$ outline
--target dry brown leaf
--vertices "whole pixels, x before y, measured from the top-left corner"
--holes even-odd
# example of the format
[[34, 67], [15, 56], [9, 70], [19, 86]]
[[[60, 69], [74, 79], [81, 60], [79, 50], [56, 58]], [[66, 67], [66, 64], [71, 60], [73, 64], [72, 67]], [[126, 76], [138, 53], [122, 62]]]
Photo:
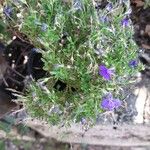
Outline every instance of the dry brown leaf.
[[150, 37], [150, 25], [146, 25], [145, 31]]
[[144, 6], [144, 2], [141, 0], [131, 0], [131, 4], [132, 3], [136, 4], [136, 7], [140, 7]]
[[142, 44], [142, 47], [145, 49], [150, 49], [150, 45]]
[[150, 32], [150, 25], [146, 25], [145, 31], [146, 33]]

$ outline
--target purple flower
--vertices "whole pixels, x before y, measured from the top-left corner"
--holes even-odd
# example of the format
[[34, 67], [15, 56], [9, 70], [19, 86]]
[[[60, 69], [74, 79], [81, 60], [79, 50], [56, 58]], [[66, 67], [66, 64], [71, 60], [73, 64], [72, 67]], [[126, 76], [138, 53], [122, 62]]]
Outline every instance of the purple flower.
[[84, 125], [88, 122], [87, 121], [85, 118], [81, 118], [81, 124]]
[[121, 102], [119, 99], [114, 99], [111, 93], [108, 94], [104, 97], [103, 98], [101, 103], [101, 107], [105, 110], [107, 110], [111, 111], [115, 109], [116, 109], [121, 106], [122, 103]]
[[102, 23], [106, 23], [109, 22], [109, 18], [106, 16], [102, 16], [101, 18], [100, 16], [100, 20]]
[[127, 17], [125, 18], [121, 21], [121, 25], [124, 27], [127, 27], [129, 24], [129, 19]]
[[99, 68], [99, 75], [101, 75], [104, 79], [109, 80], [110, 80], [112, 75], [114, 75], [114, 70], [113, 69], [109, 69], [104, 66], [105, 65], [100, 65]]
[[106, 5], [106, 9], [107, 11], [111, 11], [113, 7], [112, 3], [110, 3]]
[[12, 13], [12, 8], [9, 6], [5, 6], [3, 10], [3, 12], [7, 17], [11, 17], [10, 16]]
[[48, 26], [46, 23], [42, 23], [41, 28], [41, 30], [45, 32], [47, 30]]
[[136, 60], [132, 60], [129, 62], [129, 66], [132, 68], [134, 68], [138, 66], [138, 61]]

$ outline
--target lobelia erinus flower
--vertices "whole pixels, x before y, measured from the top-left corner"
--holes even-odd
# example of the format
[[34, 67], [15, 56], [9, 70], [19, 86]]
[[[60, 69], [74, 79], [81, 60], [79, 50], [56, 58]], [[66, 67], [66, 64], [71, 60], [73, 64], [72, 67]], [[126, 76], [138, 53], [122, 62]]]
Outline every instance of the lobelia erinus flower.
[[130, 18], [126, 17], [121, 21], [121, 25], [124, 27], [128, 27], [129, 25], [129, 19]]
[[104, 65], [100, 65], [99, 68], [99, 75], [101, 75], [104, 79], [108, 80], [112, 79], [111, 78], [114, 74], [114, 69], [109, 69], [105, 66]]
[[118, 99], [113, 98], [112, 94], [110, 93], [107, 94], [107, 95], [102, 98], [102, 101], [100, 105], [101, 105], [102, 109], [110, 111], [114, 111], [112, 110], [119, 108], [121, 106], [122, 102]]
[[132, 68], [134, 68], [138, 66], [138, 61], [136, 60], [133, 60], [129, 61], [129, 66]]
[[5, 17], [10, 17], [12, 13], [13, 9], [9, 6], [5, 6], [3, 9], [3, 13], [7, 16]]

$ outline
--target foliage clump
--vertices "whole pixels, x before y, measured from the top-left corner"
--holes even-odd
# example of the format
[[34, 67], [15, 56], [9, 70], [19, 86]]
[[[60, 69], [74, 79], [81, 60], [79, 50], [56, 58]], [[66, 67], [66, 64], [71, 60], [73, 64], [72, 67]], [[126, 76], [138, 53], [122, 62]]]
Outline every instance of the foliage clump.
[[[72, 121], [77, 122], [84, 118], [86, 118], [94, 122], [98, 116], [103, 110], [101, 103], [103, 96], [109, 93], [120, 100], [124, 98], [120, 93], [123, 88], [129, 84], [129, 79], [138, 71], [139, 67], [137, 66], [136, 53], [137, 47], [132, 39], [133, 29], [129, 17], [128, 6], [128, 2], [124, 5], [122, 5], [117, 2], [110, 2], [106, 8], [107, 9], [99, 10], [94, 8], [93, 1], [87, 0], [78, 1], [78, 5], [75, 3], [66, 3], [61, 0], [41, 0], [37, 1], [33, 0], [24, 1], [8, 4], [15, 8], [13, 9], [13, 13], [17, 13], [16, 9], [19, 9], [22, 22], [16, 21], [16, 27], [29, 38], [36, 48], [40, 49], [43, 57], [42, 59], [44, 63], [44, 69], [49, 73], [46, 77], [32, 84], [28, 90], [27, 97], [25, 101], [26, 106], [33, 116], [44, 119], [51, 123], [64, 123]], [[14, 23], [13, 17], [11, 19], [12, 23]], [[136, 65], [130, 64], [134, 61]], [[106, 69], [99, 70], [102, 67]], [[125, 13], [124, 10], [128, 10]]]

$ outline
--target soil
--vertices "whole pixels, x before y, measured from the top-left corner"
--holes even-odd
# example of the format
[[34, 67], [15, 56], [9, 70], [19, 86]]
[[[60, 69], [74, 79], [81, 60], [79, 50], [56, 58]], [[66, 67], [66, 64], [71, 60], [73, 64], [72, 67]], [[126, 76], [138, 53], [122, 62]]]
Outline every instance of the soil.
[[[14, 134], [13, 134], [9, 137], [14, 137], [15, 135], [15, 141], [17, 138], [19, 145], [20, 146], [25, 147], [25, 143], [28, 143], [29, 147], [30, 150], [35, 149], [35, 148], [41, 150], [49, 149], [56, 150], [63, 150], [61, 149], [68, 150], [114, 150], [149, 150], [150, 148], [150, 135], [149, 131], [150, 127], [149, 125], [131, 125], [121, 124], [116, 126], [108, 125], [97, 125], [85, 132], [82, 127], [81, 125], [77, 124], [72, 125], [70, 128], [61, 127], [55, 126], [51, 127], [38, 120], [31, 120], [33, 121], [28, 121], [27, 120], [26, 125], [35, 131], [39, 133], [35, 133], [36, 137], [34, 137], [34, 134], [27, 136], [20, 137]], [[17, 148], [13, 150], [19, 150], [17, 145], [14, 141], [13, 139], [5, 140], [5, 146], [13, 147]], [[39, 138], [38, 139], [38, 134], [40, 134]]]
[[133, 0], [131, 0], [131, 9], [132, 7], [131, 19], [133, 23], [134, 27], [134, 38], [137, 44], [141, 50], [139, 52], [139, 57], [141, 61], [142, 62], [149, 67], [150, 65], [150, 7], [145, 8], [145, 2], [142, 0], [137, 0], [139, 1]]

